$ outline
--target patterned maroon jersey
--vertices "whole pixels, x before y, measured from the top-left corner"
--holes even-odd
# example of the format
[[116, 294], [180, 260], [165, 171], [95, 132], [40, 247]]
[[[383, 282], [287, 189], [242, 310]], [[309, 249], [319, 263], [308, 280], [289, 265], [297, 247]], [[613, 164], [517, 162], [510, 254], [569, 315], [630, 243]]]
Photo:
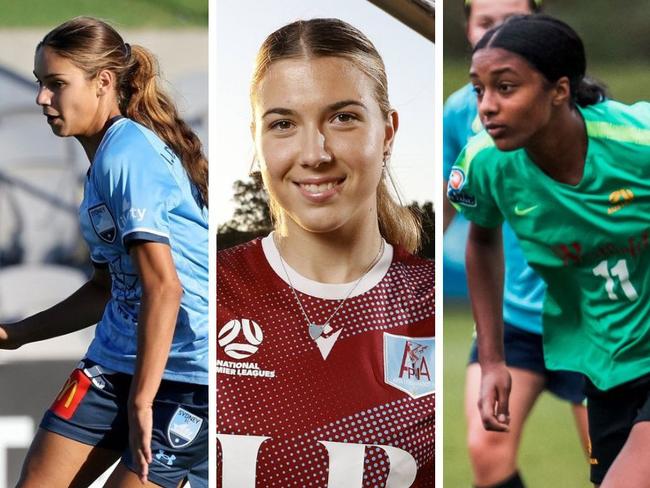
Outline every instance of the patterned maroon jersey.
[[381, 488], [434, 487], [434, 264], [387, 245], [381, 258], [356, 287], [317, 340], [310, 337], [308, 324], [288, 283], [289, 277], [311, 322], [323, 325], [355, 284], [321, 284], [302, 277], [287, 265], [285, 273], [272, 238], [268, 237], [217, 253], [217, 413], [218, 453], [217, 486], [224, 488]]

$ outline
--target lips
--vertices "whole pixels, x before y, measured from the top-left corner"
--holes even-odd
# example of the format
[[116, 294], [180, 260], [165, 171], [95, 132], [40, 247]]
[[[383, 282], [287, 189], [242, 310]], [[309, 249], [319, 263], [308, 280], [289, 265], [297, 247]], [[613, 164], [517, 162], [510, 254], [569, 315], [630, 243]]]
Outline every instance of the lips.
[[46, 117], [48, 123], [51, 124], [55, 121], [60, 119], [61, 118], [60, 116], [48, 114], [44, 114]]
[[309, 178], [293, 181], [299, 189], [301, 194], [311, 201], [317, 203], [321, 203], [327, 201], [339, 192], [345, 180], [345, 177], [330, 177], [326, 178]]
[[492, 123], [487, 123], [489, 124], [485, 124], [485, 128], [489, 135], [493, 138], [497, 138], [506, 134], [507, 128], [505, 125]]

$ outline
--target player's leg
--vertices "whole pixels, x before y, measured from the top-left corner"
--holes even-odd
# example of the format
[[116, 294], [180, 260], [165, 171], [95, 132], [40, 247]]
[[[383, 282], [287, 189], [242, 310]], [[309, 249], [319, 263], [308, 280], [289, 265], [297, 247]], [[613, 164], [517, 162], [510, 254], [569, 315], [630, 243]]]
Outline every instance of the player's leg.
[[586, 407], [583, 403], [575, 404], [574, 402], [571, 406], [575, 424], [584, 453], [589, 457], [590, 451], [590, 443], [588, 429], [588, 416]]
[[20, 479], [17, 486], [23, 488], [87, 487], [119, 458], [120, 453], [112, 450], [91, 446], [42, 429], [39, 429], [29, 451], [22, 470]]
[[635, 423], [623, 448], [608, 471], [603, 482], [600, 486], [603, 488], [650, 488], [650, 464], [648, 461], [648, 446], [650, 446], [650, 421]]
[[[124, 462], [120, 462], [110, 476], [105, 485], [105, 488], [150, 488], [163, 486], [164, 487], [169, 487], [175, 485], [157, 480], [159, 482], [157, 483], [150, 480], [145, 484], [140, 481], [139, 477], [124, 464]], [[174, 486], [179, 487], [183, 486], [183, 481], [180, 481]]]
[[512, 390], [509, 403], [510, 413], [510, 432], [502, 433], [486, 431], [483, 427], [477, 406], [481, 372], [480, 367], [476, 362], [467, 366], [465, 407], [468, 430], [468, 446], [474, 477], [474, 483], [476, 487], [524, 486], [518, 479], [517, 456], [521, 435], [525, 421], [539, 395], [544, 389], [545, 380], [542, 374], [517, 368], [510, 368], [512, 380]]

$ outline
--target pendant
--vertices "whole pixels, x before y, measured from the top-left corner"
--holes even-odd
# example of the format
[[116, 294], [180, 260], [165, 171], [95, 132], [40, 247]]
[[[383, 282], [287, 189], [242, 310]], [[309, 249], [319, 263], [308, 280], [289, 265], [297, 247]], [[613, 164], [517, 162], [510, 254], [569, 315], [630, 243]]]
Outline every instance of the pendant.
[[309, 334], [312, 340], [316, 341], [323, 333], [323, 330], [326, 324], [325, 325], [321, 325], [310, 323], [309, 326]]

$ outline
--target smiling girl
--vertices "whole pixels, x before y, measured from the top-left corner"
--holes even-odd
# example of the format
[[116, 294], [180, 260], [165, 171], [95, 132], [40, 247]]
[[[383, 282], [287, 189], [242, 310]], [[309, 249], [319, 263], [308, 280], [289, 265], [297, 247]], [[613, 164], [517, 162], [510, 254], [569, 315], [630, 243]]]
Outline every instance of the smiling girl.
[[545, 362], [548, 368], [575, 371], [586, 374], [591, 454], [591, 480], [605, 487], [650, 487], [650, 468], [642, 459], [650, 439], [650, 313], [648, 296], [650, 289], [647, 216], [650, 209], [650, 107], [646, 102], [628, 106], [604, 99], [603, 89], [585, 80], [586, 57], [581, 40], [569, 26], [548, 16], [519, 16], [488, 32], [475, 47], [470, 75], [477, 94], [481, 120], [486, 130], [471, 140], [454, 167], [457, 183], [448, 196], [472, 222], [467, 251], [467, 272], [478, 335], [478, 346], [482, 375], [479, 404], [484, 427], [493, 430], [508, 430], [510, 377], [504, 363], [501, 306], [502, 270], [498, 227], [505, 219], [515, 231], [528, 262], [548, 284], [543, 313]]
[[79, 213], [82, 232], [89, 246], [94, 269], [93, 277], [71, 297], [43, 312], [14, 324], [0, 325], [0, 347], [11, 348], [72, 332], [98, 323], [94, 339], [86, 355], [68, 379], [44, 417], [25, 461], [19, 486], [87, 486], [118, 459], [122, 458], [106, 486], [177, 486], [195, 470], [196, 486], [207, 485], [207, 472], [197, 472], [197, 466], [207, 463], [207, 162], [202, 153], [200, 141], [178, 114], [170, 98], [159, 89], [156, 59], [144, 47], [126, 44], [117, 32], [104, 22], [81, 16], [64, 23], [47, 34], [35, 49], [34, 73], [38, 83], [37, 102], [56, 136], [74, 137], [81, 143], [90, 163]]
[[260, 48], [251, 86], [255, 148], [276, 229], [267, 237], [219, 253], [217, 267], [217, 381], [218, 483], [225, 488], [283, 487], [290, 486], [357, 488], [364, 486], [433, 486], [434, 382], [433, 263], [412, 256], [418, 245], [420, 228], [412, 214], [394, 201], [387, 187], [387, 167], [398, 126], [398, 115], [389, 105], [384, 64], [372, 43], [355, 28], [337, 19], [316, 19], [291, 23], [270, 35]]

